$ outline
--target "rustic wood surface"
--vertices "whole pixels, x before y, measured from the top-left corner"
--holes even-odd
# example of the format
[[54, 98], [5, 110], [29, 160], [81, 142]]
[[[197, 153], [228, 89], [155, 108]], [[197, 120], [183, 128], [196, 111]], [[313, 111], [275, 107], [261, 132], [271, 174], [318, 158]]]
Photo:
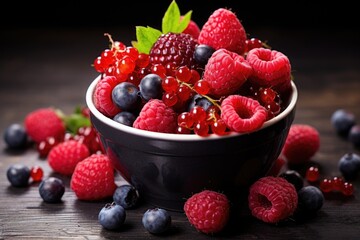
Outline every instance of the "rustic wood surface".
[[[90, 202], [78, 201], [69, 187], [69, 178], [59, 176], [66, 182], [66, 191], [61, 204], [48, 204], [43, 202], [38, 193], [38, 184], [32, 184], [26, 188], [12, 188], [6, 177], [6, 170], [11, 164], [22, 163], [30, 166], [39, 165], [44, 169], [45, 177], [54, 175], [48, 165], [46, 159], [39, 159], [36, 151], [32, 148], [22, 152], [9, 151], [1, 138], [0, 145], [0, 239], [154, 239], [161, 238], [184, 239], [207, 239], [211, 238], [226, 239], [360, 239], [360, 178], [354, 181], [355, 193], [353, 197], [344, 197], [340, 194], [327, 195], [323, 207], [315, 218], [302, 223], [289, 221], [285, 224], [277, 225], [266, 224], [249, 216], [236, 219], [222, 234], [210, 236], [197, 232], [188, 222], [183, 213], [172, 213], [172, 227], [168, 234], [161, 236], [150, 235], [141, 224], [142, 215], [150, 206], [144, 203], [136, 209], [128, 211], [125, 225], [121, 231], [113, 232], [102, 229], [97, 220], [98, 212], [106, 202]], [[0, 103], [1, 115], [0, 128], [2, 132], [10, 124], [16, 122], [22, 123], [26, 114], [39, 107], [54, 106], [69, 114], [77, 105], [85, 105], [85, 92], [88, 85], [98, 75], [91, 66], [93, 59], [109, 44], [103, 35], [104, 31], [113, 34], [114, 38], [128, 44], [133, 40], [134, 31], [126, 29], [75, 29], [8, 28], [3, 30], [0, 39]], [[312, 159], [312, 163], [319, 165], [322, 177], [339, 176], [337, 164], [341, 156], [350, 151], [359, 153], [359, 149], [355, 149], [350, 142], [337, 136], [330, 122], [330, 116], [337, 108], [345, 108], [354, 113], [360, 123], [360, 73], [359, 34], [350, 30], [325, 31], [300, 29], [287, 30], [258, 28], [249, 30], [251, 35], [267, 40], [272, 47], [287, 54], [291, 60], [293, 72], [299, 93], [295, 123], [310, 124], [319, 130], [321, 139], [320, 149]], [[298, 169], [303, 172], [304, 168]]]

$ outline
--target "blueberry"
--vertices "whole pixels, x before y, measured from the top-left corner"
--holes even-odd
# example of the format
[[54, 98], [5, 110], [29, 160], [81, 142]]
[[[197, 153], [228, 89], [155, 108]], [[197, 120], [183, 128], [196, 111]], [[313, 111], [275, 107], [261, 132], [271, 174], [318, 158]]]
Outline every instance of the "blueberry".
[[139, 198], [139, 195], [137, 189], [131, 185], [126, 184], [118, 187], [117, 188], [114, 193], [113, 195], [113, 199], [116, 204], [120, 205], [126, 209], [129, 209], [135, 207], [138, 202]]
[[122, 124], [132, 127], [134, 120], [135, 122], [136, 117], [133, 113], [125, 111], [122, 111], [113, 117], [113, 120]]
[[122, 82], [114, 87], [112, 91], [112, 99], [115, 104], [123, 111], [132, 111], [137, 110], [140, 105], [141, 101], [140, 97], [139, 96], [139, 89], [133, 83], [127, 82]]
[[126, 213], [125, 209], [121, 206], [116, 204], [114, 202], [110, 204], [106, 204], [100, 211], [98, 215], [98, 220], [101, 225], [106, 229], [111, 230], [116, 230], [120, 229], [123, 225], [125, 221], [126, 217]]
[[298, 191], [304, 186], [304, 180], [300, 173], [294, 170], [287, 170], [279, 175], [279, 177], [283, 177], [284, 178], [289, 182], [294, 185], [295, 188], [297, 192]]
[[27, 143], [27, 137], [28, 137], [25, 129], [22, 125], [17, 123], [14, 123], [9, 126], [6, 129], [4, 133], [4, 140], [8, 147], [14, 149], [24, 149]]
[[298, 207], [300, 211], [304, 213], [311, 214], [316, 212], [322, 208], [324, 201], [324, 196], [320, 189], [312, 185], [310, 185], [304, 187], [298, 191]]
[[151, 99], [160, 99], [162, 95], [162, 81], [161, 77], [156, 74], [151, 73], [146, 75], [142, 78], [142, 79], [139, 85], [141, 95], [143, 99], [147, 101]]
[[204, 97], [199, 94], [195, 94], [191, 99], [189, 104], [188, 107], [188, 111], [189, 111], [195, 106], [201, 106], [206, 112], [209, 108], [209, 107], [213, 106], [213, 102], [212, 104], [208, 99]]
[[202, 67], [204, 67], [207, 63], [212, 54], [215, 52], [215, 49], [208, 45], [202, 44], [200, 44], [196, 46], [194, 53], [194, 60]]
[[339, 169], [343, 176], [346, 180], [354, 180], [360, 170], [360, 156], [354, 153], [347, 153], [341, 157], [338, 163], [338, 165]]
[[21, 164], [14, 164], [7, 169], [7, 177], [12, 186], [17, 187], [24, 187], [28, 186], [30, 175], [30, 168], [25, 165]]
[[360, 125], [359, 124], [352, 126], [352, 128], [350, 130], [349, 135], [349, 139], [351, 143], [352, 143], [354, 147], [360, 148]]
[[167, 231], [171, 225], [171, 217], [167, 210], [159, 208], [154, 208], [152, 209], [148, 209], [144, 214], [142, 218], [142, 223], [145, 229], [149, 232], [153, 234], [158, 234], [163, 233]]
[[342, 136], [347, 136], [352, 126], [355, 125], [355, 118], [354, 114], [344, 109], [338, 109], [332, 114], [331, 118], [331, 122], [337, 133]]
[[42, 198], [45, 202], [52, 203], [60, 202], [65, 191], [65, 187], [63, 182], [61, 179], [54, 177], [49, 177], [49, 178], [42, 180], [39, 186], [39, 193]]

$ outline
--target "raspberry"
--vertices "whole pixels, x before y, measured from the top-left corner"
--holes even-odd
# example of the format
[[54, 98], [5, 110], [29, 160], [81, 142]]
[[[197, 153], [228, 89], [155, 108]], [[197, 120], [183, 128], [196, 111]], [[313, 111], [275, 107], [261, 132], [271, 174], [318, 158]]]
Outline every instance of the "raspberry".
[[247, 53], [246, 59], [253, 69], [253, 73], [249, 79], [251, 83], [259, 87], [272, 87], [279, 92], [283, 92], [290, 87], [291, 75], [291, 65], [289, 60], [287, 56], [282, 53], [278, 51], [264, 48], [254, 48]]
[[229, 95], [237, 91], [241, 85], [245, 82], [252, 72], [252, 68], [242, 56], [236, 53], [229, 51], [225, 49], [219, 49], [214, 52], [206, 64], [203, 79], [209, 82], [210, 86], [211, 86], [209, 94], [216, 97], [220, 97], [225, 95]]
[[113, 102], [112, 99], [112, 91], [113, 89], [119, 82], [116, 77], [112, 76], [105, 76], [105, 77], [99, 80], [95, 88], [94, 93], [94, 104], [97, 109], [98, 110], [105, 115], [109, 117], [113, 117], [114, 116], [121, 111]]
[[249, 207], [253, 216], [265, 222], [272, 223], [276, 223], [287, 218], [293, 214], [297, 208], [298, 200], [297, 192], [293, 184], [290, 183], [285, 179], [281, 177], [266, 176], [266, 177], [261, 178], [251, 185], [248, 198], [249, 203]]
[[169, 33], [161, 35], [151, 48], [150, 53], [150, 64], [160, 64], [164, 66], [171, 63], [173, 68], [176, 69], [181, 66], [187, 66], [190, 68], [195, 68], [196, 66], [193, 56], [197, 43], [191, 35], [183, 33], [175, 33], [169, 32]]
[[221, 118], [229, 128], [233, 131], [241, 133], [250, 132], [254, 131], [260, 128], [266, 120], [267, 114], [265, 109], [258, 101], [244, 96], [236, 95], [230, 95], [223, 100], [221, 104]]
[[[190, 34], [194, 39], [198, 39], [200, 33], [200, 29], [198, 25], [192, 20], [191, 19], [187, 27], [183, 32], [183, 33]], [[183, 16], [181, 16], [180, 20], [182, 20]]]
[[40, 108], [31, 112], [25, 117], [24, 121], [24, 125], [27, 133], [30, 138], [37, 143], [44, 141], [49, 137], [53, 137], [56, 139], [63, 139], [65, 132], [66, 128], [64, 123], [60, 117], [57, 113], [55, 109], [50, 107], [48, 108]]
[[67, 140], [69, 141], [62, 142], [53, 147], [50, 151], [48, 157], [48, 162], [51, 168], [56, 172], [66, 175], [71, 175], [76, 167], [77, 163], [81, 161], [90, 155], [88, 147], [84, 144], [75, 140]]
[[235, 14], [231, 11], [223, 8], [219, 8], [211, 14], [207, 21], [203, 26], [200, 32], [198, 40], [199, 44], [205, 44], [210, 46], [216, 49], [224, 48], [230, 51], [235, 52], [241, 55], [245, 52], [245, 42], [247, 38], [245, 30], [240, 21]]
[[293, 124], [290, 128], [289, 133], [285, 142], [284, 146], [282, 150], [283, 154], [287, 159], [288, 163], [293, 164], [301, 164], [307, 162], [318, 150], [320, 146], [320, 141], [319, 132], [313, 127], [309, 125], [305, 124]]
[[156, 99], [150, 99], [143, 107], [133, 124], [133, 127], [144, 130], [166, 133], [175, 133], [177, 126], [177, 114], [172, 108], [167, 106], [162, 100]]
[[192, 225], [199, 231], [208, 234], [216, 233], [221, 231], [225, 226], [228, 222], [230, 209], [230, 204], [227, 196], [221, 193], [209, 190], [204, 190], [200, 192], [193, 195], [185, 202], [184, 207], [184, 211], [191, 225]]
[[115, 183], [114, 169], [107, 156], [103, 154], [92, 154], [76, 165], [75, 169], [71, 178], [70, 185], [71, 188], [75, 193], [78, 199], [83, 200], [92, 201], [101, 200], [107, 198], [112, 197], [117, 187]]

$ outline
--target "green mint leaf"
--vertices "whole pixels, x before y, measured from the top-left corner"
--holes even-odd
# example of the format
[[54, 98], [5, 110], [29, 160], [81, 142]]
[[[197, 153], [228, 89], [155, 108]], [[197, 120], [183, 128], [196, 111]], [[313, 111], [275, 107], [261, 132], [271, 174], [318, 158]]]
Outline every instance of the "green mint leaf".
[[179, 33], [183, 32], [187, 27], [189, 24], [191, 20], [192, 11], [191, 10], [183, 16], [180, 20], [179, 24], [177, 25], [176, 32]]
[[176, 31], [180, 21], [180, 11], [178, 6], [175, 0], [173, 0], [169, 6], [163, 17], [162, 22], [162, 32], [165, 34], [169, 32], [172, 32]]
[[91, 126], [91, 124], [90, 119], [86, 117], [81, 114], [77, 113], [73, 113], [64, 117], [64, 120], [66, 128], [70, 133], [75, 134], [76, 134], [79, 128], [82, 127], [86, 127]]
[[140, 53], [144, 53], [149, 54], [150, 50], [153, 45], [161, 35], [163, 33], [162, 32], [154, 28], [147, 26], [148, 27], [138, 26], [137, 25], [136, 30], [137, 43], [135, 44], [137, 49]]

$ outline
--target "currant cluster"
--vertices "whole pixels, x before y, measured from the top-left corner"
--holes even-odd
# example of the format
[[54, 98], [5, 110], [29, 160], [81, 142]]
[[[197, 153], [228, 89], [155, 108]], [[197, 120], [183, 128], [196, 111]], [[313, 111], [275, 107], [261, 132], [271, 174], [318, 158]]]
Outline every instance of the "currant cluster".
[[273, 89], [269, 87], [267, 88], [261, 87], [257, 89], [251, 86], [250, 91], [250, 97], [254, 99], [259, 101], [259, 102], [267, 111], [267, 120], [271, 119], [280, 113], [282, 109], [282, 99], [281, 99], [279, 94]]

